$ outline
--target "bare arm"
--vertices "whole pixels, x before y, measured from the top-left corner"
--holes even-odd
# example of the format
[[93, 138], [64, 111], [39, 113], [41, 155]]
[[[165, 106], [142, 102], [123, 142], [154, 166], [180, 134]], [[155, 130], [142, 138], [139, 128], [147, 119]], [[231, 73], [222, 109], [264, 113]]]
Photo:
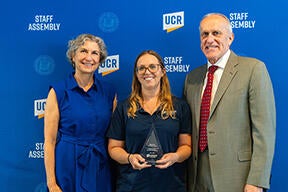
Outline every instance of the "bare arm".
[[115, 111], [117, 104], [117, 95], [115, 95], [113, 102], [113, 113]]
[[191, 146], [191, 135], [189, 134], [180, 134], [179, 137], [179, 146], [176, 152], [178, 155], [177, 163], [178, 161], [178, 163], [182, 162], [188, 158], [191, 154], [192, 149]]
[[56, 182], [55, 171], [55, 148], [57, 133], [58, 131], [59, 113], [58, 105], [56, 95], [56, 94], [53, 88], [49, 92], [47, 99], [45, 108], [44, 129], [44, 159], [46, 174], [47, 181], [47, 185], [50, 191], [56, 192], [61, 191]]
[[192, 149], [191, 148], [191, 135], [189, 134], [180, 134], [179, 137], [179, 142], [178, 144], [179, 146], [176, 152], [174, 153], [170, 153], [164, 154], [162, 158], [161, 159], [157, 161], [157, 163], [156, 167], [161, 168], [166, 168], [172, 165], [177, 162], [178, 163], [180, 163], [187, 159], [191, 154]]
[[110, 157], [119, 163], [122, 164], [128, 164], [128, 155], [129, 155], [124, 149], [124, 141], [120, 140], [111, 139], [110, 137], [108, 145], [108, 150]]

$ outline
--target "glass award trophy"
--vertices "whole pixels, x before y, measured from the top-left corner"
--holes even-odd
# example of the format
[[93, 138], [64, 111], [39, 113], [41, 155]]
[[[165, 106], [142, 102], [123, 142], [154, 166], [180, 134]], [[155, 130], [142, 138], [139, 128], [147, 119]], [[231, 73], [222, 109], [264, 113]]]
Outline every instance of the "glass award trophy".
[[157, 160], [158, 160], [162, 157], [163, 153], [162, 148], [157, 135], [154, 125], [152, 123], [152, 126], [149, 132], [149, 133], [140, 153], [143, 158], [145, 158], [145, 159], [148, 164], [155, 165]]

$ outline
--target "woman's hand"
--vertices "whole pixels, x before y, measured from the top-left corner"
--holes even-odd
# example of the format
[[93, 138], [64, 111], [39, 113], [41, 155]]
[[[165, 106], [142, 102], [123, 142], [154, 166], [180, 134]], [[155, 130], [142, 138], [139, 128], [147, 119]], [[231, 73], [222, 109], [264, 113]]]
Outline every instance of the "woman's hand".
[[168, 168], [168, 167], [172, 165], [176, 162], [178, 161], [179, 157], [177, 153], [166, 153], [168, 154], [164, 154], [161, 159], [156, 161], [156, 163], [155, 167], [162, 169]]
[[146, 160], [139, 154], [129, 154], [128, 159], [129, 162], [133, 168], [133, 169], [140, 170], [144, 169], [145, 168], [151, 167], [151, 165], [147, 164], [148, 163], [144, 161]]

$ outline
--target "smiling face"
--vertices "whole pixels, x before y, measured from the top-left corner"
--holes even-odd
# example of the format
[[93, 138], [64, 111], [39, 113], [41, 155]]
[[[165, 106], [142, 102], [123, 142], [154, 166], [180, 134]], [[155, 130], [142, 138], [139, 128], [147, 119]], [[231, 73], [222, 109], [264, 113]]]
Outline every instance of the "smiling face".
[[99, 67], [100, 63], [100, 50], [98, 45], [96, 42], [88, 40], [86, 40], [83, 45], [78, 48], [75, 53], [75, 54], [72, 58], [72, 60], [75, 65], [75, 70], [76, 72], [85, 73], [94, 73], [97, 68]]
[[[136, 74], [137, 78], [141, 85], [142, 89], [146, 90], [150, 90], [154, 89], [156, 90], [160, 90], [160, 82], [165, 72], [166, 71], [162, 69], [159, 60], [153, 55], [149, 54], [145, 54], [140, 57], [139, 58], [136, 65]], [[137, 69], [139, 69], [141, 70], [141, 72], [138, 70], [138, 72]], [[155, 66], [156, 68], [156, 69], [154, 68]], [[143, 70], [144, 68], [144, 72]]]
[[228, 50], [234, 39], [234, 35], [230, 29], [230, 25], [228, 20], [226, 20], [223, 16], [214, 14], [215, 15], [210, 15], [206, 17], [201, 21], [200, 26], [200, 31], [201, 49], [204, 54], [211, 64], [213, 64], [217, 62]]

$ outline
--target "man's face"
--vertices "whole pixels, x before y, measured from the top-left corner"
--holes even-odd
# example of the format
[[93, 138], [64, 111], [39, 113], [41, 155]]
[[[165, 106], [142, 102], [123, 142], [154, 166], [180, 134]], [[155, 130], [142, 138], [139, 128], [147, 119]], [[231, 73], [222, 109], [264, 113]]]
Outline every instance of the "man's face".
[[201, 49], [204, 54], [211, 64], [213, 64], [217, 62], [227, 51], [230, 47], [234, 38], [234, 37], [233, 33], [229, 30], [229, 23], [222, 17], [218, 15], [210, 15], [202, 20], [200, 24], [200, 33]]

